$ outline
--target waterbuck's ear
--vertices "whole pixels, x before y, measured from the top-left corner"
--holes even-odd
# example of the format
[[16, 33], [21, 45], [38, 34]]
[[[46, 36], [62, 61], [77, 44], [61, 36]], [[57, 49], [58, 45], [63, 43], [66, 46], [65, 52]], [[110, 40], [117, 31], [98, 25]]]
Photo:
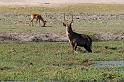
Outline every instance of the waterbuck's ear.
[[66, 25], [63, 21], [63, 26], [67, 26]]

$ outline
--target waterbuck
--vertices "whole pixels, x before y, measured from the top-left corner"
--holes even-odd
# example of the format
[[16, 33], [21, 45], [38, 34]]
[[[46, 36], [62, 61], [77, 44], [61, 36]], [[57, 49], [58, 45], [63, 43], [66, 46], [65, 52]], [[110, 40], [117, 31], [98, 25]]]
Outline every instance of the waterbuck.
[[65, 13], [64, 15], [64, 19], [63, 26], [67, 27], [66, 28], [66, 34], [69, 40], [70, 44], [71, 44], [74, 51], [76, 51], [77, 47], [77, 46], [84, 47], [88, 52], [92, 52], [91, 48], [92, 44], [92, 40], [88, 35], [76, 33], [77, 32], [73, 32], [72, 28], [73, 18], [73, 14], [72, 17], [72, 21], [70, 23], [66, 21], [65, 20]]
[[33, 20], [36, 19], [36, 24], [38, 20], [39, 24], [40, 26], [40, 21], [44, 22], [43, 23], [43, 27], [45, 27], [47, 20], [46, 22], [40, 14], [31, 14], [31, 19], [32, 25], [33, 27]]

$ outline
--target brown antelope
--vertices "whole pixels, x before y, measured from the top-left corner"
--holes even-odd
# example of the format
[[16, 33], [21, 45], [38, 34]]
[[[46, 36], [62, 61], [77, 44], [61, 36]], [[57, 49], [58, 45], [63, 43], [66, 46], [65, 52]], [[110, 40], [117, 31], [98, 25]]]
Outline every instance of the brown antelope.
[[72, 17], [72, 21], [70, 23], [66, 21], [65, 20], [65, 13], [64, 15], [64, 19], [63, 26], [67, 27], [66, 28], [66, 34], [69, 40], [70, 44], [71, 44], [74, 51], [76, 51], [77, 46], [84, 47], [88, 52], [92, 52], [91, 48], [92, 44], [92, 39], [87, 35], [83, 34], [79, 34], [75, 32], [73, 32], [72, 28], [73, 18], [73, 14]]
[[31, 14], [31, 22], [33, 27], [33, 20], [36, 19], [36, 24], [38, 20], [39, 24], [40, 26], [40, 21], [44, 22], [43, 23], [43, 27], [45, 27], [47, 20], [46, 22], [40, 14]]

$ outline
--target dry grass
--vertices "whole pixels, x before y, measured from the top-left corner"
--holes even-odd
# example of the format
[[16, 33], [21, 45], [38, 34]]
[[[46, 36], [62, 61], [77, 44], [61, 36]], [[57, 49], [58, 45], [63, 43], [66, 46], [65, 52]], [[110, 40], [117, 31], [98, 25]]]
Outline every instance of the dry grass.
[[38, 12], [36, 13], [41, 12], [123, 12], [124, 10], [124, 5], [122, 4], [73, 4], [71, 5], [62, 5], [55, 7], [57, 6], [53, 7], [55, 6], [49, 7], [50, 6], [46, 7], [48, 6], [42, 7], [44, 6], [39, 7], [41, 6], [37, 7], [39, 6], [35, 7], [36, 6], [30, 7], [25, 6], [23, 7], [24, 6], [20, 7], [18, 6], [16, 7], [12, 6], [11, 8], [11, 6], [7, 7], [8, 6], [4, 7], [6, 6], [2, 7], [0, 7], [0, 12], [3, 13], [8, 13], [6, 12], [13, 13], [31, 13], [36, 12], [34, 13]]

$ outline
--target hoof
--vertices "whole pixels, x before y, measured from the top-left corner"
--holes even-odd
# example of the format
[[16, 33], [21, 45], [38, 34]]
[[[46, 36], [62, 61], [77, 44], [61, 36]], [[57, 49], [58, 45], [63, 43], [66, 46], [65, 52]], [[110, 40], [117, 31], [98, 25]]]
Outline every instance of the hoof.
[[77, 51], [73, 51], [77, 54], [79, 53]]

